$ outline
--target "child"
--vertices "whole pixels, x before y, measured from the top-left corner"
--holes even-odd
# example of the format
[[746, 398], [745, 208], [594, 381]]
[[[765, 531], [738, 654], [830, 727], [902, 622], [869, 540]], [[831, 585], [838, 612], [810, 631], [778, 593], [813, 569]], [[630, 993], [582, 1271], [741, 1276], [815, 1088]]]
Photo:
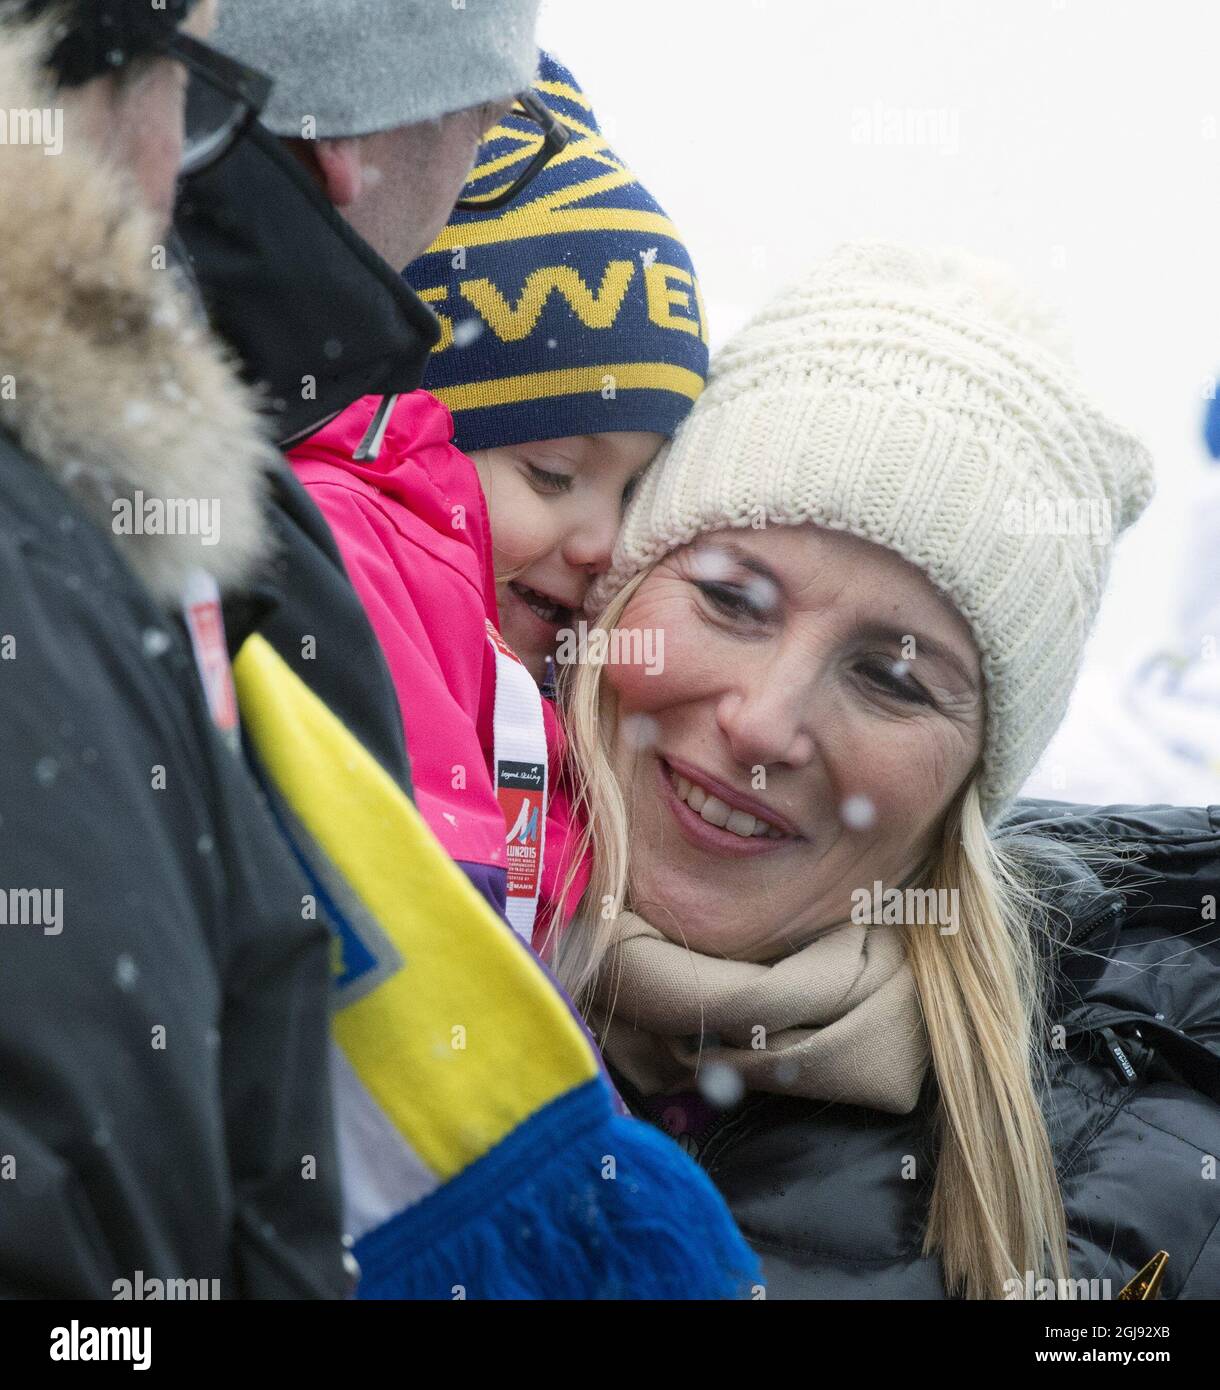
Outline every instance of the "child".
[[[579, 616], [590, 581], [607, 567], [624, 500], [634, 481], [687, 412], [706, 378], [708, 332], [688, 255], [663, 212], [610, 150], [571, 74], [544, 53], [535, 89], [573, 133], [570, 141], [513, 205], [497, 212], [459, 211], [430, 251], [406, 271], [411, 284], [438, 310], [444, 332], [425, 385], [387, 408], [375, 397], [358, 402], [292, 454], [293, 468], [329, 522], [384, 650], [399, 698], [419, 809], [449, 853], [523, 938], [542, 948], [569, 868], [566, 856], [574, 839], [571, 804], [560, 780], [561, 740], [552, 704], [536, 690], [560, 632]], [[537, 147], [524, 121], [510, 116], [487, 139], [464, 197], [492, 194]]]
[[[620, 506], [637, 478], [691, 407], [706, 378], [708, 329], [689, 256], [663, 212], [605, 143], [587, 101], [569, 72], [544, 52], [535, 89], [573, 133], [572, 139], [516, 204], [497, 214], [458, 213], [431, 249], [407, 269], [406, 279], [441, 317], [443, 333], [424, 385], [452, 410], [456, 445], [475, 461], [490, 510], [502, 634], [539, 681], [557, 632], [578, 616], [591, 575], [605, 563], [618, 528]], [[510, 119], [488, 140], [464, 198], [490, 194], [505, 181], [504, 150], [520, 152], [524, 138]]]

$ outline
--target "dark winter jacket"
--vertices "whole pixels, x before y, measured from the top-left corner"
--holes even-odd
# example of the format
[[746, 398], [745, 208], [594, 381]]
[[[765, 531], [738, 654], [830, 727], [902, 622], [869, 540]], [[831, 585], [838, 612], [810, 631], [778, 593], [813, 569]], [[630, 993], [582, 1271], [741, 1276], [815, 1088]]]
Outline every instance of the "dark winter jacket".
[[[1047, 901], [1063, 909], [1063, 939], [1049, 1021], [1063, 1026], [1066, 1047], [1052, 1050], [1053, 1078], [1046, 1110], [1066, 1210], [1073, 1279], [1099, 1280], [1092, 1296], [1114, 1296], [1159, 1249], [1169, 1255], [1162, 1298], [1220, 1298], [1220, 926], [1220, 808], [1081, 808], [1059, 803], [1018, 803], [1011, 824], [1070, 843], [1115, 842], [1139, 854], [1129, 863], [1098, 873], [1068, 859], [1046, 888]], [[641, 1098], [622, 1088], [632, 1108], [677, 1133], [722, 1190], [743, 1233], [762, 1258], [770, 1299], [937, 1299], [945, 1297], [939, 1261], [920, 1254], [935, 1157], [928, 1125], [935, 1084], [929, 1081], [914, 1114], [902, 1115], [756, 1093], [732, 1110], [714, 1114], [692, 1097]]]
[[[177, 237], [214, 331], [231, 347], [247, 380], [261, 389], [276, 438], [284, 448], [308, 436], [363, 396], [414, 391], [441, 329], [430, 309], [345, 221], [279, 140], [256, 123], [222, 164], [190, 181], [178, 206]], [[259, 617], [260, 631], [301, 679], [307, 683], [409, 793], [411, 780], [397, 699], [382, 651], [322, 515], [285, 463], [273, 470], [270, 521], [277, 540], [273, 571], [274, 600]]]
[[[168, 1296], [341, 1296], [347, 1292], [328, 1063], [329, 943], [325, 926], [301, 915], [305, 889], [236, 746], [222, 737], [223, 699], [212, 714], [178, 608], [188, 574], [204, 566], [237, 591], [265, 547], [262, 471], [266, 453], [245, 391], [153, 260], [156, 230], [86, 150], [71, 144], [54, 160], [37, 147], [0, 147], [0, 964], [0, 1295], [113, 1298], [125, 1282], [176, 1281]], [[21, 41], [0, 42], [0, 92], [23, 108], [50, 106]], [[194, 532], [189, 509], [171, 520], [166, 503], [196, 504]], [[213, 545], [203, 505], [215, 505]]]

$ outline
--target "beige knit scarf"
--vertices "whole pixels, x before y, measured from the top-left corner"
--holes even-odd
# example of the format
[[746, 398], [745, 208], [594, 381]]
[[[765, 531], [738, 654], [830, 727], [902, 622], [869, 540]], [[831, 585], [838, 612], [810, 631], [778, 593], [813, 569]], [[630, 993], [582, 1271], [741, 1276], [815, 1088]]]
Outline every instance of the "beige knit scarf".
[[927, 1040], [917, 993], [901, 937], [895, 927], [848, 924], [830, 929], [794, 953], [769, 964], [737, 961], [697, 954], [668, 939], [640, 917], [626, 912], [616, 922], [615, 938], [597, 985], [590, 1021], [609, 1061], [645, 1096], [689, 1088], [714, 1063], [738, 1072], [745, 1088], [854, 1104], [901, 1115], [914, 1110], [928, 1063]]

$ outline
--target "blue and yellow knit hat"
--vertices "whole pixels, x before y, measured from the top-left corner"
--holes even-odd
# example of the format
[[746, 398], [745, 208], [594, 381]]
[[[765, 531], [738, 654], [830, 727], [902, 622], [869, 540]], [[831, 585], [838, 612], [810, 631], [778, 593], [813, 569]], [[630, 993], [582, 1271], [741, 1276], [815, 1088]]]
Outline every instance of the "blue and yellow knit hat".
[[[541, 439], [606, 432], [645, 430], [671, 436], [704, 386], [708, 361], [708, 331], [703, 302], [687, 250], [667, 215], [606, 143], [588, 102], [568, 70], [544, 52], [533, 89], [573, 133], [569, 142], [513, 202], [499, 212], [457, 211], [433, 245], [403, 273], [408, 282], [441, 318], [443, 332], [423, 384], [453, 412], [456, 444], [466, 452]], [[539, 129], [520, 117], [509, 116], [486, 138], [463, 198], [484, 196], [504, 186], [539, 147]]]

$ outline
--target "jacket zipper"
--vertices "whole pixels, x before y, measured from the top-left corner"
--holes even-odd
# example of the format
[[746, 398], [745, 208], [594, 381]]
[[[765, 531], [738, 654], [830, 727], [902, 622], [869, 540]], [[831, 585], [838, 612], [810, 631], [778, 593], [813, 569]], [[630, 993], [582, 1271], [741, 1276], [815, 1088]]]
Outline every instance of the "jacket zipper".
[[1092, 915], [1086, 918], [1078, 932], [1073, 932], [1067, 943], [1068, 947], [1084, 945], [1097, 934], [1106, 918], [1122, 911], [1123, 904], [1121, 898], [1113, 901], [1107, 901], [1094, 911]]

